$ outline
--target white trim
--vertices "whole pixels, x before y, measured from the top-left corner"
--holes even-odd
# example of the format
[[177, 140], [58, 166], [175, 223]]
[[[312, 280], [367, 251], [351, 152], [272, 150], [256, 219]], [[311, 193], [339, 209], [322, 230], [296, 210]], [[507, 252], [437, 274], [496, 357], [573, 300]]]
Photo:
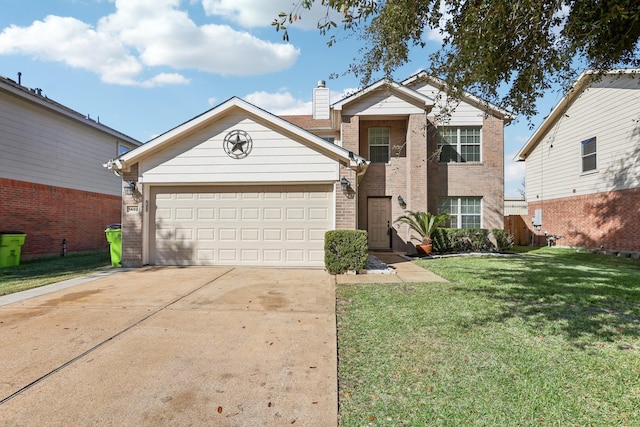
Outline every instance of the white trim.
[[[551, 112], [536, 130], [525, 144], [513, 158], [514, 161], [524, 161], [541, 141], [561, 117], [563, 117], [566, 110], [587, 87], [594, 77], [600, 74], [598, 71], [590, 70], [585, 70], [579, 77], [563, 98], [556, 104]], [[640, 69], [615, 69], [601, 74], [607, 76], [634, 74], [640, 74]]]
[[430, 98], [416, 91], [389, 80], [387, 79], [383, 79], [333, 104], [331, 108], [335, 111], [341, 111], [345, 105], [349, 104], [379, 89], [383, 88], [404, 97], [415, 101], [415, 105], [424, 109], [427, 113], [434, 107], [434, 101]]
[[363, 158], [335, 144], [329, 142], [291, 123], [234, 96], [225, 102], [163, 134], [141, 146], [124, 154], [117, 159], [109, 161], [105, 166], [111, 169], [122, 170], [148, 156], [161, 150], [183, 136], [187, 132], [193, 132], [208, 125], [222, 116], [227, 114], [234, 109], [241, 109], [255, 120], [266, 122], [278, 128], [280, 132], [295, 136], [307, 142], [310, 147], [356, 170], [367, 166], [368, 162]]
[[[468, 92], [461, 91], [463, 100], [481, 109], [488, 109], [498, 115], [507, 123], [513, 121], [516, 117], [515, 115], [495, 105], [483, 100]], [[444, 81], [429, 74], [423, 70], [419, 72], [401, 82], [402, 86], [410, 85], [420, 80], [424, 80], [432, 84], [445, 93], [447, 92], [447, 86]]]

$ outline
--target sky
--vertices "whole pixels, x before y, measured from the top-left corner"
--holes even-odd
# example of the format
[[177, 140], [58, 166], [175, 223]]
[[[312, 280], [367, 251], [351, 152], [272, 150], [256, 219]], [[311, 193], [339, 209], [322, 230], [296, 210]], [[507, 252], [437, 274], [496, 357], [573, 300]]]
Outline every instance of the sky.
[[[42, 89], [42, 94], [72, 109], [143, 142], [147, 141], [195, 117], [234, 96], [241, 98], [276, 115], [295, 114], [311, 114], [312, 91], [320, 80], [325, 80], [330, 91], [332, 104], [359, 87], [358, 78], [344, 72], [358, 55], [360, 45], [358, 39], [342, 31], [335, 32], [338, 42], [331, 47], [327, 46], [328, 37], [320, 34], [315, 25], [327, 12], [320, 6], [299, 12], [302, 18], [289, 28], [289, 42], [283, 41], [281, 32], [276, 32], [271, 23], [281, 11], [290, 12], [294, 0], [20, 0], [0, 0], [0, 75], [17, 81], [20, 72], [23, 86]], [[505, 128], [505, 197], [520, 197], [524, 172], [524, 163], [511, 160], [560, 98], [562, 94], [550, 91], [538, 104], [539, 115], [530, 122], [522, 118]], [[425, 36], [428, 43], [425, 50], [413, 50], [410, 63], [399, 69], [393, 76], [396, 81], [401, 81], [428, 67], [427, 54], [439, 46], [439, 35], [433, 31]]]

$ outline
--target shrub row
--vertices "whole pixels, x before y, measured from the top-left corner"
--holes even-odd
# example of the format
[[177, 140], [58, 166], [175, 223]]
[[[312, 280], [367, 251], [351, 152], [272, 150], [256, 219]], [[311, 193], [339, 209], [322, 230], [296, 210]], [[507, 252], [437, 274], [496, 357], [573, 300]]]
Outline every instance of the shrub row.
[[486, 230], [488, 229], [465, 229], [437, 228], [433, 234], [433, 248], [436, 253], [484, 252], [501, 252], [509, 250], [513, 245], [513, 238], [506, 230], [498, 229]]

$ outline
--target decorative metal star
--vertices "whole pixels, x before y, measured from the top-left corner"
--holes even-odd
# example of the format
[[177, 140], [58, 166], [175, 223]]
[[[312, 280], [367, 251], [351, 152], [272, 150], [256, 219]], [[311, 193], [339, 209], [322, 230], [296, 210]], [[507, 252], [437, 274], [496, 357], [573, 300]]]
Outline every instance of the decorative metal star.
[[252, 149], [252, 140], [246, 131], [238, 130], [233, 130], [226, 135], [223, 144], [225, 152], [231, 157], [235, 159], [241, 159], [248, 156]]

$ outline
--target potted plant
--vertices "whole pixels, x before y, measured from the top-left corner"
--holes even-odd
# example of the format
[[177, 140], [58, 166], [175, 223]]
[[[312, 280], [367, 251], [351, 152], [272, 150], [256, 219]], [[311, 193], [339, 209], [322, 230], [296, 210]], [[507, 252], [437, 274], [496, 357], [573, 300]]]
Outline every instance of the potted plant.
[[409, 228], [420, 235], [421, 243], [415, 246], [419, 255], [428, 255], [432, 253], [432, 235], [435, 229], [443, 225], [448, 218], [448, 214], [444, 213], [445, 214], [436, 215], [429, 212], [417, 211], [407, 211], [407, 213], [396, 219], [396, 222], [403, 223], [409, 225]]

